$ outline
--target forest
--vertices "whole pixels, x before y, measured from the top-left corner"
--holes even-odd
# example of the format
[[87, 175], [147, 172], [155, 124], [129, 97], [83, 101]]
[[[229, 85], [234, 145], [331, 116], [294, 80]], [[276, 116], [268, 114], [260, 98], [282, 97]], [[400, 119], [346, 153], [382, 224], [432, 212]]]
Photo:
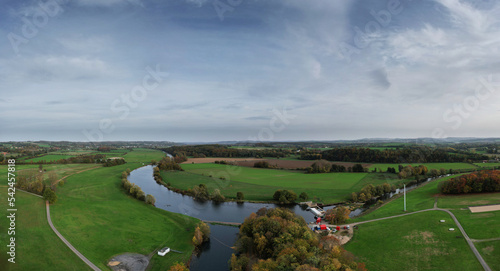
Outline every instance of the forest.
[[440, 183], [439, 189], [441, 193], [446, 194], [458, 194], [477, 193], [500, 192], [500, 170], [484, 170], [464, 175], [447, 180]]

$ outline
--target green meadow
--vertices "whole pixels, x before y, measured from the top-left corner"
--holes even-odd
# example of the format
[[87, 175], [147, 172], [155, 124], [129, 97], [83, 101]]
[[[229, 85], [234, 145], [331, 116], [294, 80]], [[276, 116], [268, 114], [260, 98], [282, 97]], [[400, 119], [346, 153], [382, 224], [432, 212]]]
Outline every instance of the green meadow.
[[[354, 230], [354, 236], [350, 242], [344, 245], [345, 249], [353, 253], [360, 262], [364, 262], [368, 270], [388, 271], [399, 270], [482, 270], [481, 266], [460, 233], [448, 231], [449, 227], [455, 227], [454, 222], [448, 214], [441, 211], [430, 211], [392, 219], [363, 224]], [[446, 220], [445, 224], [438, 221], [442, 219]]]
[[24, 160], [24, 162], [35, 162], [44, 161], [48, 162], [55, 161], [62, 159], [66, 159], [71, 157], [75, 157], [76, 155], [55, 154], [54, 154], [50, 154], [30, 159]]
[[482, 256], [489, 265], [492, 270], [500, 270], [500, 240], [496, 240], [498, 241], [491, 241], [475, 243], [475, 245], [478, 250]]
[[[8, 262], [6, 242], [11, 237], [7, 233], [7, 226], [10, 222], [7, 217], [6, 209], [4, 207], [0, 219], [1, 228], [0, 237], [2, 241], [0, 248], [0, 265], [7, 270], [17, 271], [28, 270], [92, 270], [69, 249], [56, 235], [50, 227], [47, 221], [45, 207], [45, 201], [41, 198], [19, 191], [16, 192], [16, 207], [18, 210], [16, 213], [16, 264]], [[2, 206], [7, 206], [7, 187], [1, 187], [0, 200]]]
[[[405, 163], [402, 163], [403, 166], [411, 165], [414, 167], [419, 165], [423, 165], [427, 167], [429, 169], [427, 170], [435, 169], [439, 170], [439, 169], [443, 168], [449, 171], [449, 169], [457, 170], [464, 169], [474, 169], [478, 168], [476, 165], [467, 163], [413, 163], [409, 164]], [[398, 166], [401, 164], [391, 163], [381, 163], [379, 164], [371, 164], [369, 168], [371, 170], [380, 168], [382, 171], [386, 171], [388, 167], [394, 167], [398, 172]]]
[[[147, 255], [156, 249], [165, 246], [184, 252], [183, 254], [171, 253], [166, 257], [153, 257], [152, 270], [164, 270], [177, 261], [187, 262], [194, 248], [191, 242], [195, 226], [199, 220], [186, 216], [165, 211], [149, 205], [127, 196], [121, 187], [120, 174], [128, 168], [132, 170], [143, 165], [130, 163], [118, 166], [90, 170], [68, 177], [65, 185], [58, 190], [58, 202], [51, 207], [54, 224], [65, 237], [83, 254], [102, 269], [107, 269], [106, 264], [112, 256], [128, 252], [132, 252]], [[139, 150], [130, 159], [139, 162], [147, 162], [164, 154], [158, 151], [150, 151]]]
[[[54, 170], [61, 176], [69, 176], [66, 180], [66, 184], [57, 190], [58, 201], [51, 206], [52, 220], [55, 226], [70, 243], [91, 261], [103, 270], [108, 270], [107, 263], [114, 256], [128, 252], [147, 255], [164, 246], [168, 246], [185, 253], [170, 253], [164, 257], [152, 255], [149, 270], [167, 270], [174, 262], [187, 262], [194, 248], [191, 241], [198, 219], [165, 211], [137, 200], [127, 195], [121, 187], [121, 173], [128, 168], [132, 170], [155, 159], [159, 160], [164, 154], [159, 151], [139, 149], [127, 153], [129, 163], [112, 167], [99, 167], [75, 174], [80, 171], [99, 165], [91, 164], [43, 165], [47, 171]], [[16, 270], [88, 270], [87, 266], [64, 245], [51, 230], [46, 221], [44, 205], [44, 200], [18, 191], [19, 212], [24, 209], [19, 219], [20, 232], [25, 228], [29, 228], [20, 240], [19, 249], [23, 262]], [[38, 165], [18, 165], [16, 169], [38, 168]], [[2, 166], [0, 177], [6, 178], [6, 166]], [[7, 216], [1, 216], [0, 220], [3, 224]], [[0, 198], [5, 202], [5, 192]], [[3, 252], [1, 260], [6, 260]]]
[[303, 192], [307, 193], [311, 199], [325, 203], [335, 203], [347, 200], [352, 192], [358, 192], [367, 184], [381, 184], [386, 182], [390, 184], [398, 184], [402, 183], [395, 174], [377, 173], [340, 173], [306, 174], [300, 171], [252, 168], [206, 163], [208, 164], [182, 164], [184, 172], [162, 172], [164, 181], [179, 189], [186, 190], [202, 183], [207, 185], [209, 189], [220, 189], [223, 195], [229, 198], [235, 198], [237, 192], [243, 192], [246, 200], [255, 201], [271, 201], [275, 191], [279, 189], [291, 189], [298, 195]]

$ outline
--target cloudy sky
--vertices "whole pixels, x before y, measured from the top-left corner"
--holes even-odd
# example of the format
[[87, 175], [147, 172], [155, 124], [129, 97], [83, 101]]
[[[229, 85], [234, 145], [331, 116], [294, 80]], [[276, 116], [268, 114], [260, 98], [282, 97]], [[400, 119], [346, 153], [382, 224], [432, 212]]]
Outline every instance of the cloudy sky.
[[455, 136], [500, 137], [500, 4], [492, 0], [383, 0], [377, 1], [175, 0], [2, 0], [0, 7], [0, 141], [47, 140], [94, 141], [107, 140], [167, 140], [180, 142], [234, 140], [323, 140], [386, 137], [442, 137]]

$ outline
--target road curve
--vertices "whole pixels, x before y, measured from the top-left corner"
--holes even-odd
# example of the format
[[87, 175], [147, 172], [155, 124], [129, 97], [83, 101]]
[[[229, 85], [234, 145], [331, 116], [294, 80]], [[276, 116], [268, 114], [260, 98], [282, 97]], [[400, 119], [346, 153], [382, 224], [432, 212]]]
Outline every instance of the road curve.
[[[381, 218], [375, 219], [359, 222], [348, 224], [352, 226], [366, 223], [389, 219], [399, 217], [410, 215], [423, 212], [432, 211], [443, 211], [448, 213], [452, 218], [457, 226], [460, 230], [466, 240], [472, 251], [482, 266], [485, 271], [492, 271], [488, 264], [484, 260], [474, 245], [473, 242], [466, 233], [462, 226], [458, 220], [452, 212], [446, 209], [436, 208], [436, 203], [434, 208], [422, 210], [404, 214], [397, 215]], [[336, 226], [327, 224], [327, 226], [331, 226], [335, 227]]]
[[101, 269], [100, 269], [89, 260], [68, 242], [58, 231], [54, 226], [51, 220], [50, 213], [49, 203], [50, 202], [46, 201], [46, 205], [47, 219], [49, 224], [52, 229], [56, 234], [72, 251], [81, 259], [91, 268], [96, 271], [101, 271]]

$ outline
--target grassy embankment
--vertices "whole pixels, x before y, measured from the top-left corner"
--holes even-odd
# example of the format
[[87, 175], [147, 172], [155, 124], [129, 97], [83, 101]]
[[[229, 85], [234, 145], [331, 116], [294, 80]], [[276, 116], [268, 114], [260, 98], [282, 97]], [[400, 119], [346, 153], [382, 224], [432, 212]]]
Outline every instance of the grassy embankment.
[[[365, 262], [368, 270], [482, 270], [481, 266], [471, 251], [464, 238], [456, 238], [461, 236], [460, 232], [452, 232], [447, 229], [455, 226], [449, 215], [439, 211], [431, 211], [403, 217], [363, 224], [356, 230], [353, 239], [345, 245], [346, 249], [358, 257], [358, 261]], [[438, 222], [442, 219], [446, 219], [445, 223]]]
[[[352, 192], [359, 192], [366, 184], [381, 184], [386, 182], [390, 184], [398, 184], [402, 183], [395, 174], [379, 173], [340, 173], [306, 174], [302, 172], [296, 171], [251, 168], [225, 165], [211, 164], [182, 164], [184, 172], [162, 172], [163, 182], [170, 183], [173, 187], [186, 190], [202, 183], [206, 184], [212, 190], [216, 188], [220, 189], [223, 195], [228, 198], [235, 198], [237, 192], [243, 192], [246, 200], [255, 201], [271, 201], [275, 191], [279, 189], [289, 189], [294, 191], [298, 195], [303, 192], [307, 193], [311, 199], [325, 203], [333, 203], [345, 201], [349, 198]], [[225, 180], [219, 178], [221, 177], [225, 178]]]
[[[2, 243], [0, 247], [0, 264], [3, 270], [19, 271], [24, 270], [91, 270], [88, 266], [75, 255], [56, 235], [49, 226], [46, 218], [45, 201], [41, 198], [20, 191], [16, 192], [16, 207], [18, 210], [16, 213], [16, 231], [15, 235], [16, 241], [16, 263], [14, 264], [7, 262], [7, 241], [10, 237], [6, 231], [10, 222], [7, 217], [6, 209], [4, 207], [0, 219], [1, 230], [0, 234], [0, 239]], [[0, 202], [3, 206], [7, 207], [7, 187], [1, 187]], [[5, 172], [6, 167], [2, 166], [1, 171]]]
[[[162, 152], [143, 149], [139, 149], [124, 156], [128, 164], [108, 168], [102, 167], [76, 174], [67, 178], [65, 186], [57, 188], [58, 202], [51, 206], [52, 220], [57, 229], [84, 255], [103, 270], [108, 270], [106, 264], [111, 257], [122, 253], [129, 252], [141, 253], [146, 255], [163, 246], [168, 246], [184, 252], [183, 254], [171, 253], [164, 257], [153, 255], [151, 262], [152, 270], [164, 270], [177, 261], [186, 261], [190, 258], [193, 248], [191, 241], [195, 226], [198, 220], [187, 216], [167, 212], [141, 202], [126, 195], [120, 185], [121, 172], [128, 168], [134, 169], [154, 159], [158, 160], [163, 156]], [[24, 251], [26, 257], [32, 257], [34, 264], [38, 261], [59, 261], [61, 253], [48, 253], [44, 250], [30, 250]], [[61, 262], [62, 269], [67, 270], [71, 266]], [[49, 165], [54, 167], [61, 166], [63, 170], [69, 165]], [[44, 230], [51, 231], [47, 223]], [[30, 234], [27, 238], [33, 238]]]
[[[451, 210], [464, 228], [469, 237], [473, 239], [479, 239], [500, 238], [500, 215], [499, 211], [479, 213], [472, 213], [466, 208], [470, 206], [500, 204], [500, 193], [494, 193], [463, 195], [440, 195], [438, 189], [439, 182], [452, 177], [446, 177], [432, 182], [407, 193], [407, 211], [412, 212], [432, 208], [437, 199], [437, 207]], [[432, 264], [429, 268], [439, 270], [453, 270], [453, 268], [442, 268], [443, 261], [435, 258], [431, 252], [435, 247], [435, 240], [420, 248], [414, 244], [409, 244], [407, 239], [402, 239], [400, 232], [408, 233], [416, 230], [407, 226], [412, 223], [420, 232], [427, 231], [428, 227], [435, 229], [438, 219], [444, 219], [453, 224], [445, 225], [446, 230], [450, 227], [456, 228], [449, 215], [432, 211], [431, 212], [436, 214], [434, 218], [428, 221], [421, 218], [424, 214], [415, 214], [399, 218], [369, 223], [360, 225], [360, 230], [355, 233], [355, 240], [365, 244], [370, 244], [371, 250], [375, 251], [379, 249], [390, 255], [397, 255], [403, 251], [408, 254], [425, 255], [422, 260], [416, 263], [425, 270], [425, 260]], [[403, 196], [387, 203], [378, 209], [361, 217], [348, 221], [351, 222], [364, 221], [372, 219], [396, 215], [403, 213]], [[384, 269], [380, 265], [391, 264], [367, 249], [357, 245], [348, 244], [345, 248], [359, 256], [366, 258], [372, 265], [371, 269], [382, 270], [391, 270], [390, 268]], [[474, 243], [492, 269], [500, 264], [498, 254], [500, 250], [496, 241]], [[469, 248], [465, 249], [460, 245], [447, 242], [442, 251], [464, 250], [473, 255]], [[456, 255], [455, 261], [466, 266], [458, 269], [465, 270], [481, 270], [481, 268], [466, 268], [469, 264], [468, 256], [463, 259]], [[409, 248], [414, 247], [415, 253], [408, 249], [389, 245], [384, 238], [388, 238], [397, 244], [406, 242]], [[394, 241], [391, 235], [397, 235], [401, 239]], [[382, 236], [382, 240], [378, 238], [370, 235]], [[442, 235], [447, 236], [450, 234], [442, 232]], [[458, 231], [454, 234], [462, 236]], [[398, 225], [391, 230], [392, 225]], [[448, 258], [448, 254], [441, 257]], [[465, 240], [461, 238], [456, 240]]]

